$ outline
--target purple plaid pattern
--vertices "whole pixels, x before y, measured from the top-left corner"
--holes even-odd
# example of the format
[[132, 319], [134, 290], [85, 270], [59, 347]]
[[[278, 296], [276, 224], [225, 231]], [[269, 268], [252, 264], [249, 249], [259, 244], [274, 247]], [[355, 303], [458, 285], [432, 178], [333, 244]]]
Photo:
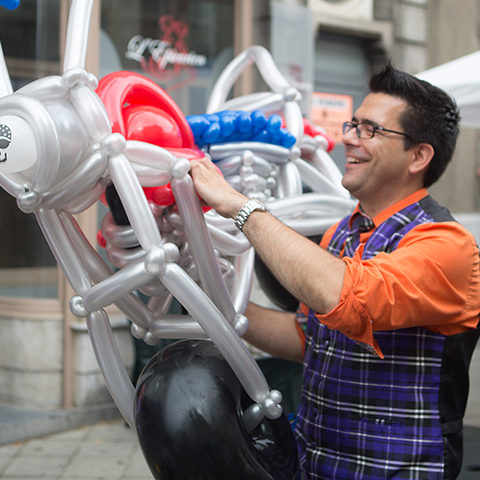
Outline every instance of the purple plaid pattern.
[[[375, 337], [385, 356], [383, 360], [337, 331], [328, 329], [315, 318], [314, 311], [308, 314], [306, 348], [304, 362], [304, 387], [296, 430], [302, 468], [307, 469], [309, 479], [348, 479], [357, 480], [388, 478], [442, 480], [444, 473], [442, 427], [439, 410], [439, 388], [445, 337], [419, 327], [385, 332], [375, 332]], [[371, 259], [379, 252], [392, 252], [406, 233], [419, 224], [436, 221], [416, 203], [391, 216], [372, 233], [364, 248], [363, 259]], [[350, 233], [347, 218], [340, 222], [327, 249], [338, 257]]]
[[374, 223], [366, 214], [359, 212], [353, 217], [353, 221], [351, 223], [352, 227], [350, 229], [344, 244], [344, 256], [352, 257], [359, 245], [359, 238], [361, 233], [366, 232], [374, 228]]
[[[426, 223], [434, 222], [433, 217], [424, 211], [418, 202], [396, 213], [389, 218], [379, 226], [378, 226], [365, 245], [362, 259], [365, 260], [375, 257], [378, 253], [383, 252], [390, 253], [396, 249], [401, 239], [412, 229], [421, 224]], [[330, 253], [339, 256], [342, 249], [350, 234], [349, 223], [349, 217], [345, 217], [339, 224], [327, 248]], [[354, 251], [349, 255], [345, 256], [353, 256]]]

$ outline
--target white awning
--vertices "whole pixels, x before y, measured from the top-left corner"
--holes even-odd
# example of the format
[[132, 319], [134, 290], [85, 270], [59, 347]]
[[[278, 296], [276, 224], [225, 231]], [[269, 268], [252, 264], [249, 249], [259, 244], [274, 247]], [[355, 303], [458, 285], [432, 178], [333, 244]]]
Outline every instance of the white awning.
[[462, 126], [474, 128], [480, 128], [480, 50], [473, 53], [459, 58], [420, 73], [416, 75], [420, 79], [425, 80], [449, 93], [455, 100], [460, 110]]

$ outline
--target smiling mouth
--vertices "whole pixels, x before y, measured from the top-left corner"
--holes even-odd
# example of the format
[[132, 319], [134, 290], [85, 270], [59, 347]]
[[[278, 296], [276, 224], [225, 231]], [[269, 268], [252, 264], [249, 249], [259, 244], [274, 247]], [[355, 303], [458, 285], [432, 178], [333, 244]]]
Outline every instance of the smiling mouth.
[[368, 162], [368, 160], [363, 160], [353, 157], [347, 156], [346, 159], [347, 159], [347, 163], [352, 164], [359, 164]]

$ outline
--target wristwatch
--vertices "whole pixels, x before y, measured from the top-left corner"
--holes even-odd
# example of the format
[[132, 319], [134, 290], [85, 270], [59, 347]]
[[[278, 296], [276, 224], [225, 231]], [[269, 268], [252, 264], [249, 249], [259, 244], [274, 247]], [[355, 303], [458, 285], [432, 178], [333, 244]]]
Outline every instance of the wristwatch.
[[243, 228], [245, 223], [251, 214], [255, 211], [267, 212], [267, 208], [265, 203], [258, 199], [254, 198], [247, 201], [246, 203], [239, 212], [235, 220], [235, 225], [239, 230], [243, 232]]

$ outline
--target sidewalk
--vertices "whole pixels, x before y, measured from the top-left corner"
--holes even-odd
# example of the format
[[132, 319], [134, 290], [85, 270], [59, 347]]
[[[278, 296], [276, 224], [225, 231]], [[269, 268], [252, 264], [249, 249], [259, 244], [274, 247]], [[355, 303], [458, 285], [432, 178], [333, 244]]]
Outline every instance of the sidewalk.
[[[62, 480], [149, 480], [153, 479], [144, 459], [135, 435], [122, 419], [109, 422], [102, 422], [96, 425], [77, 429], [21, 443], [0, 446], [0, 479], [23, 480], [37, 479]], [[458, 480], [478, 480], [480, 476], [480, 428], [468, 426], [465, 429], [465, 455], [462, 472]]]
[[[118, 411], [111, 409], [103, 411], [93, 411], [81, 417], [73, 412], [27, 412], [4, 406], [0, 410], [0, 439], [22, 434], [30, 440], [20, 442], [4, 441], [5, 445], [0, 445], [0, 479], [21, 480], [41, 479], [56, 480], [154, 480], [142, 455], [136, 436], [122, 419], [97, 422], [94, 415], [118, 415]], [[474, 355], [470, 371], [471, 387], [465, 420], [464, 458], [462, 471], [457, 480], [480, 480], [480, 343]], [[80, 428], [72, 428], [81, 420], [94, 425]], [[48, 432], [59, 431], [62, 427], [65, 432], [44, 436]]]
[[92, 426], [84, 427], [58, 434], [8, 445], [0, 446], [0, 479], [25, 480], [29, 479], [68, 480], [149, 480], [153, 479], [144, 459], [135, 435], [122, 419], [109, 422], [101, 422]]

